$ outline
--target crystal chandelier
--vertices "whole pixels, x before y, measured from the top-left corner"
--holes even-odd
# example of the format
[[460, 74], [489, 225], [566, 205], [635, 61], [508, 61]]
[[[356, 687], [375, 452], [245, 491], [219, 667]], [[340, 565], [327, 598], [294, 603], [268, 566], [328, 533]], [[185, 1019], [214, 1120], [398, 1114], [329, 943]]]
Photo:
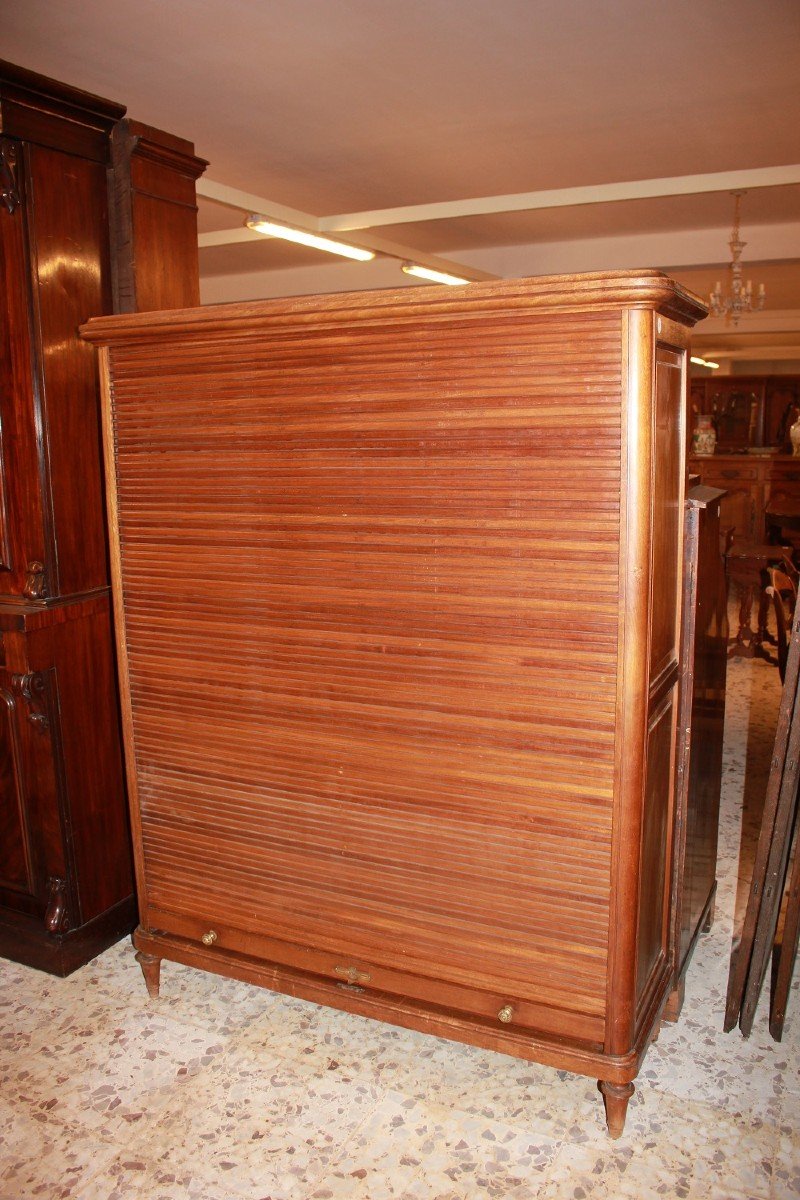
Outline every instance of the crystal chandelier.
[[731, 192], [735, 199], [734, 208], [734, 223], [729, 243], [732, 259], [730, 266], [731, 276], [731, 295], [723, 295], [720, 281], [716, 282], [715, 287], [709, 298], [709, 309], [714, 316], [727, 316], [736, 326], [742, 314], [764, 309], [766, 293], [764, 284], [759, 284], [757, 300], [753, 301], [752, 281], [748, 280], [745, 285], [742, 280], [741, 252], [746, 244], [739, 238], [740, 220], [740, 203], [744, 190]]

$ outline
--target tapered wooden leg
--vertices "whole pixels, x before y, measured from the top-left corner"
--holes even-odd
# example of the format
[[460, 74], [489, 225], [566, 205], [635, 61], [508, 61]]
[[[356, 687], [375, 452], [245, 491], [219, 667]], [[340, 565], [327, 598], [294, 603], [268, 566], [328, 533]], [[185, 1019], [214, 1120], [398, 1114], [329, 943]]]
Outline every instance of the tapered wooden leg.
[[710, 931], [713, 925], [715, 917], [715, 898], [711, 901], [702, 926], [702, 932], [706, 933]]
[[764, 642], [774, 642], [775, 640], [768, 632], [767, 623], [769, 607], [769, 598], [766, 593], [766, 588], [769, 584], [770, 580], [766, 571], [761, 571], [761, 587], [759, 593], [759, 599], [756, 630], [753, 641], [756, 649], [760, 648]]
[[161, 958], [146, 953], [138, 950], [135, 957], [142, 970], [148, 994], [152, 998], [158, 998], [160, 989], [160, 976]]
[[738, 655], [746, 657], [752, 657], [754, 652], [752, 645], [754, 635], [751, 622], [755, 588], [752, 583], [738, 581], [740, 596], [739, 619], [737, 632], [728, 652], [730, 656]]
[[603, 1096], [609, 1136], [613, 1139], [619, 1138], [623, 1132], [629, 1100], [635, 1090], [633, 1083], [620, 1085], [600, 1080], [598, 1086]]

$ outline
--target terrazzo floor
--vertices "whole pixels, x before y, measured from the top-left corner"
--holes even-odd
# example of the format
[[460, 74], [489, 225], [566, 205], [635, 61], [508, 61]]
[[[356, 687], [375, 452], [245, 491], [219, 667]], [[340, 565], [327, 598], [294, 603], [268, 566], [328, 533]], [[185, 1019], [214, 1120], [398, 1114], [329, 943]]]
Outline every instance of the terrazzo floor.
[[[764, 662], [730, 660], [717, 919], [695, 953], [680, 1021], [664, 1027], [640, 1074], [622, 1139], [609, 1142], [595, 1081], [364, 1020], [165, 962], [160, 1000], [150, 1002], [127, 940], [64, 981], [0, 960], [0, 1199], [128, 1200], [431, 1200], [679, 1197], [688, 1200], [765, 1200], [800, 1196], [800, 996], [795, 978], [782, 1044], [770, 1040], [763, 997], [750, 1040], [721, 1030], [734, 916], [746, 901], [747, 868], [739, 869], [742, 813], [763, 790], [780, 693], [776, 670]], [[757, 825], [750, 815], [744, 822], [745, 842]]]

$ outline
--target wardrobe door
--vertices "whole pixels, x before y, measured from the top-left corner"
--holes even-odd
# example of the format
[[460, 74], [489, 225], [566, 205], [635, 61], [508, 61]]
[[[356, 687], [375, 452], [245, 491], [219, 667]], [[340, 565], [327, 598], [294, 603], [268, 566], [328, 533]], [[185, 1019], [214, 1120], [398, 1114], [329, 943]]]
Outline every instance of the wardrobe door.
[[25, 147], [14, 139], [0, 138], [0, 160], [4, 180], [3, 202], [0, 206], [0, 286], [3, 292], [4, 314], [0, 334], [0, 594], [39, 599], [44, 593], [46, 572], [51, 565], [52, 549], [46, 530], [46, 518], [42, 495], [42, 432], [40, 417], [41, 380], [33, 347], [34, 310], [30, 294], [30, 260], [26, 210]]

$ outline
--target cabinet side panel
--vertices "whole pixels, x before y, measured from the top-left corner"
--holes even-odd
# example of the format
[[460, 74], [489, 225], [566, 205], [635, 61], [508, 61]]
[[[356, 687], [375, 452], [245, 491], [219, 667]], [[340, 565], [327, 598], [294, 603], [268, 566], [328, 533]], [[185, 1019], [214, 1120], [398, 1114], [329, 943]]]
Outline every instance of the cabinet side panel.
[[242, 931], [328, 952], [331, 963], [383, 967], [573, 1013], [572, 1035], [601, 1026], [605, 1006], [618, 626], [621, 403], [619, 311], [537, 315], [515, 312], [418, 320], [369, 311], [342, 327], [286, 318], [230, 339], [211, 334], [110, 351], [124, 628], [147, 896], [161, 929], [191, 914], [240, 947]]
[[678, 659], [679, 606], [676, 602], [679, 590], [683, 485], [680, 423], [683, 355], [660, 345], [656, 350], [652, 488], [652, 579], [650, 634], [650, 679], [652, 684]]
[[675, 730], [678, 675], [684, 478], [682, 403], [685, 354], [666, 346], [655, 346], [655, 386], [652, 441], [651, 500], [650, 703], [646, 757], [646, 780], [641, 836], [636, 985], [637, 1002], [642, 1000], [656, 974], [665, 966], [670, 953], [669, 884], [673, 861], [672, 851], [675, 790]]
[[136, 274], [136, 311], [146, 311], [168, 307], [190, 307], [199, 303], [199, 263], [197, 243], [197, 223], [196, 208], [178, 204], [144, 194], [135, 194], [133, 200], [134, 239], [136, 246], [147, 248], [147, 270], [141, 265]]
[[670, 696], [651, 721], [647, 744], [647, 771], [642, 834], [642, 872], [640, 890], [638, 941], [637, 952], [637, 997], [641, 996], [657, 968], [665, 961], [667, 952], [668, 917], [667, 904], [670, 857], [671, 797], [674, 768], [674, 695]]

